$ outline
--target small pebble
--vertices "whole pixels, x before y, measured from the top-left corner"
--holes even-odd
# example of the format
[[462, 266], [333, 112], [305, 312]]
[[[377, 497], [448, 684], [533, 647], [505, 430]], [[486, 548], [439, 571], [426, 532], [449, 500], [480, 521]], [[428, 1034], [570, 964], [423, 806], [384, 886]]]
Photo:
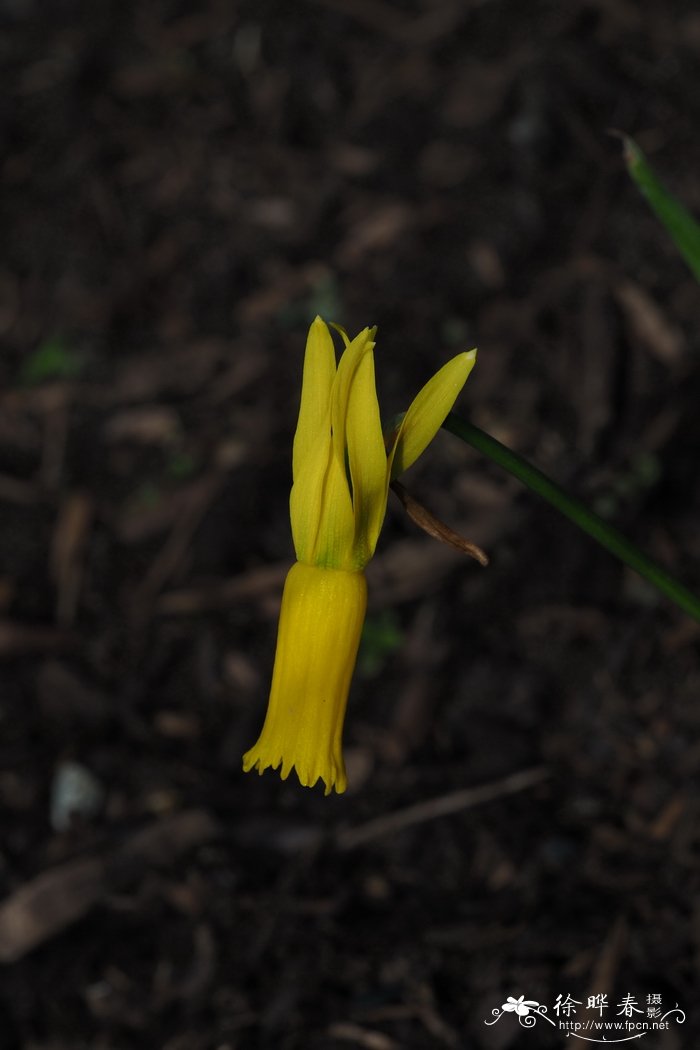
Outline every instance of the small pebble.
[[90, 818], [100, 810], [104, 799], [104, 790], [101, 784], [87, 768], [75, 761], [66, 761], [59, 764], [55, 772], [51, 788], [50, 811], [50, 820], [52, 828], [59, 833], [69, 829], [74, 818]]

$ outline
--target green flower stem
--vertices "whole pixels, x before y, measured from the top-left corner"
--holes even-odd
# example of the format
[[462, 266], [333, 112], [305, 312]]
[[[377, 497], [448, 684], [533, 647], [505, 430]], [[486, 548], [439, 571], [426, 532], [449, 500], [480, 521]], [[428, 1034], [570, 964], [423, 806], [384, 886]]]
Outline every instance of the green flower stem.
[[476, 426], [451, 412], [444, 423], [444, 428], [491, 459], [547, 501], [605, 548], [637, 572], [694, 619], [700, 623], [700, 599], [642, 552], [614, 527], [604, 521], [578, 500], [570, 496], [538, 469], [522, 457]]

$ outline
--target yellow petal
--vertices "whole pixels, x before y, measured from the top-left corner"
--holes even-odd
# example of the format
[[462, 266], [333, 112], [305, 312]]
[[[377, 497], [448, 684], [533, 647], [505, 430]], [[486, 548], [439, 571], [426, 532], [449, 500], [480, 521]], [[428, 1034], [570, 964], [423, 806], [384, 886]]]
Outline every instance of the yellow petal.
[[329, 426], [328, 417], [332, 388], [336, 373], [335, 353], [332, 338], [327, 325], [317, 316], [310, 326], [306, 345], [299, 417], [293, 445], [293, 477], [296, 481], [307, 458], [319, 441], [324, 439]]
[[345, 461], [346, 421], [350, 391], [354, 380], [356, 371], [364, 355], [374, 347], [373, 337], [376, 330], [365, 328], [348, 345], [340, 358], [331, 396], [331, 419], [334, 449], [338, 460]]
[[355, 663], [366, 606], [366, 585], [364, 575], [295, 564], [288, 575], [282, 601], [272, 684], [265, 722], [259, 740], [242, 758], [245, 772], [255, 768], [261, 773], [268, 767], [280, 769], [284, 780], [294, 768], [302, 785], [313, 786], [319, 778], [324, 781], [327, 795], [333, 789], [343, 793], [347, 783], [342, 753], [342, 731], [351, 678]]
[[326, 476], [331, 455], [330, 408], [327, 408], [325, 427], [322, 427], [317, 440], [308, 450], [298, 471], [290, 493], [290, 516], [293, 540], [297, 559], [308, 564], [313, 563], [321, 519]]
[[412, 402], [401, 423], [394, 446], [389, 457], [390, 476], [392, 480], [400, 475], [414, 463], [434, 437], [453, 405], [476, 361], [476, 349], [456, 356], [439, 370], [427, 383]]
[[376, 392], [373, 351], [369, 350], [362, 357], [356, 369], [349, 393], [346, 421], [346, 437], [351, 478], [355, 528], [355, 553], [358, 568], [362, 568], [373, 555], [386, 510], [387, 496], [387, 458], [383, 438], [379, 406]]
[[354, 536], [354, 515], [344, 460], [339, 460], [331, 447], [324, 481], [321, 512], [313, 555], [309, 562], [323, 567], [349, 570], [354, 568], [353, 550]]
[[[359, 364], [374, 344], [371, 340], [374, 330], [365, 329], [347, 346], [328, 389], [328, 380], [330, 375], [328, 345], [330, 334], [326, 325], [318, 318], [311, 327], [307, 348], [299, 423], [295, 440], [295, 479], [290, 498], [290, 514], [297, 558], [304, 563], [349, 570], [358, 567], [353, 556], [355, 521], [345, 457], [346, 421], [350, 393]], [[320, 410], [324, 398], [327, 409], [322, 417]]]
[[[305, 562], [332, 568], [349, 570], [358, 567], [353, 556], [353, 548], [355, 528], [353, 506], [346, 466], [346, 420], [350, 393], [357, 369], [364, 356], [374, 345], [371, 339], [374, 330], [365, 329], [350, 343], [341, 357], [332, 387], [330, 417], [332, 438], [323, 483], [319, 523], [312, 558], [302, 557]], [[295, 499], [294, 506], [298, 509], [297, 518], [311, 513], [302, 507], [307, 496], [304, 486]], [[318, 489], [314, 489], [314, 500]]]
[[337, 323], [333, 322], [329, 322], [329, 326], [339, 333], [343, 341], [345, 348], [349, 345], [351, 340], [350, 339], [345, 328]]

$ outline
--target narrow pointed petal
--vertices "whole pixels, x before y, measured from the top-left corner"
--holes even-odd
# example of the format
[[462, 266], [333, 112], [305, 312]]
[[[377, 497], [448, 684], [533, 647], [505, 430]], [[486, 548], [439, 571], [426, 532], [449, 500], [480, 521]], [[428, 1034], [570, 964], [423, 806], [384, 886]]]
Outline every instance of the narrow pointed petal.
[[345, 328], [339, 324], [334, 322], [329, 322], [329, 326], [339, 333], [343, 341], [345, 347], [347, 348], [351, 341]]
[[470, 350], [455, 357], [439, 370], [427, 383], [412, 402], [401, 423], [394, 446], [389, 457], [390, 479], [395, 479], [412, 465], [432, 440], [449, 412], [468, 377], [476, 361], [476, 350]]
[[329, 327], [317, 316], [309, 328], [305, 354], [299, 417], [293, 445], [293, 477], [296, 482], [305, 461], [319, 440], [324, 440], [328, 425], [328, 413], [336, 370], [335, 352]]
[[350, 389], [346, 421], [346, 437], [351, 478], [355, 528], [355, 552], [358, 568], [362, 568], [373, 555], [386, 510], [388, 486], [387, 462], [376, 390], [373, 351], [369, 350], [360, 360]]
[[373, 337], [376, 330], [365, 328], [349, 344], [340, 358], [331, 396], [331, 419], [334, 451], [338, 459], [345, 462], [346, 425], [349, 397], [357, 369], [364, 355], [374, 347]]
[[[324, 476], [318, 525], [312, 556], [302, 558], [307, 563], [350, 570], [356, 567], [353, 552], [355, 528], [353, 505], [346, 468], [346, 420], [350, 393], [357, 369], [364, 356], [374, 345], [371, 339], [373, 332], [366, 328], [348, 346], [341, 357], [330, 394], [330, 418], [331, 442]], [[293, 506], [299, 522], [302, 518], [311, 519], [303, 502], [308, 498], [305, 483], [294, 498]], [[324, 440], [328, 429], [323, 428]], [[314, 483], [319, 479], [315, 473]], [[314, 488], [314, 497], [318, 490]]]
[[352, 502], [344, 461], [339, 461], [331, 447], [324, 481], [321, 512], [316, 540], [312, 557], [307, 560], [315, 565], [347, 570], [355, 568], [353, 555], [354, 541], [354, 518]]
[[290, 495], [290, 519], [293, 539], [297, 560], [309, 564], [313, 563], [322, 514], [325, 485], [329, 461], [332, 454], [330, 423], [330, 408], [327, 408], [325, 425], [321, 428], [318, 440], [305, 453], [301, 467], [297, 471]]
[[[346, 418], [350, 393], [357, 369], [365, 354], [372, 348], [371, 331], [366, 329], [350, 342], [341, 358], [328, 391], [329, 361], [325, 340], [331, 336], [326, 325], [318, 319], [311, 328], [305, 364], [300, 420], [294, 445], [297, 469], [290, 499], [290, 514], [297, 558], [306, 563], [348, 569], [354, 568], [353, 549], [355, 527], [353, 506], [345, 460]], [[325, 415], [320, 418], [320, 395], [327, 398]], [[325, 378], [321, 384], [313, 371], [314, 363]]]

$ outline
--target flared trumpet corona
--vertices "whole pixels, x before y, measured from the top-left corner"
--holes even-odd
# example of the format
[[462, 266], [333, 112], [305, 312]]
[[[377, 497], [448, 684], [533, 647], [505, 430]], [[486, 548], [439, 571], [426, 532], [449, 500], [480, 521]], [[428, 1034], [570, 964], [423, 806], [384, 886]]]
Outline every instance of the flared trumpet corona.
[[326, 323], [317, 316], [310, 328], [306, 346], [299, 416], [293, 449], [293, 482], [290, 499], [291, 526], [297, 561], [287, 576], [283, 593], [273, 675], [267, 713], [259, 740], [243, 757], [243, 770], [280, 768], [284, 780], [294, 768], [302, 785], [313, 786], [320, 777], [327, 793], [344, 791], [347, 783], [342, 751], [342, 734], [347, 700], [365, 615], [367, 596], [364, 567], [372, 557], [384, 519], [390, 482], [414, 463], [440, 428], [475, 363], [476, 350], [459, 354], [442, 367], [420, 391], [385, 447], [375, 384], [373, 348], [376, 329], [364, 329], [352, 341], [340, 330], [346, 346], [337, 365], [332, 336]]

